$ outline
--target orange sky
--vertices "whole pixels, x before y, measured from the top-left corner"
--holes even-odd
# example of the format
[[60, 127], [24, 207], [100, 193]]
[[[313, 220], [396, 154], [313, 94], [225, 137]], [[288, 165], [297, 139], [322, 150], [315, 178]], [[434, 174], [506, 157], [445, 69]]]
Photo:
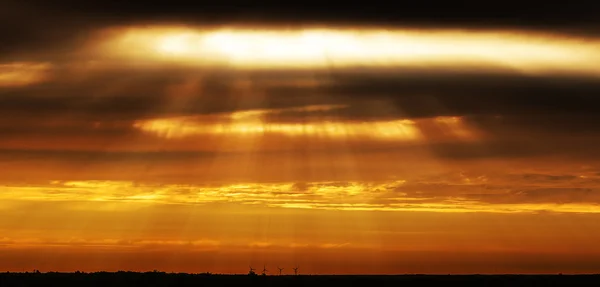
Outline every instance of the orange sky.
[[598, 112], [599, 38], [515, 30], [493, 31], [341, 28], [280, 30], [262, 27], [224, 29], [131, 26], [98, 29], [80, 45], [65, 42], [60, 50], [19, 49], [0, 57], [0, 255], [0, 271], [151, 270], [226, 273], [246, 273], [249, 266], [275, 271], [277, 266], [310, 274], [411, 273], [591, 273], [600, 269], [600, 168]]

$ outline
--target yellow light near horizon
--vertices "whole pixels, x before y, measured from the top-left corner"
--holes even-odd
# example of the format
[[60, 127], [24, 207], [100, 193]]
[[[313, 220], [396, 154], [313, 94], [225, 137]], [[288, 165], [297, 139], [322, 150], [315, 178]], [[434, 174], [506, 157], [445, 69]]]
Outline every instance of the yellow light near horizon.
[[[394, 189], [406, 184], [407, 180], [366, 181], [334, 182], [308, 182], [305, 189], [301, 191], [294, 190], [295, 182], [282, 182], [254, 183], [250, 182], [218, 184], [214, 183], [201, 185], [187, 184], [142, 183], [131, 181], [102, 181], [90, 180], [74, 182], [54, 182], [49, 185], [12, 185], [0, 186], [0, 206], [13, 204], [17, 201], [33, 201], [90, 202], [123, 203], [110, 207], [125, 210], [137, 210], [139, 206], [129, 204], [189, 204], [220, 203], [261, 204], [265, 206], [285, 208], [330, 210], [399, 211], [458, 212], [529, 213], [550, 211], [565, 213], [600, 213], [600, 207], [592, 202], [582, 202], [560, 203], [551, 202], [497, 203], [475, 200], [459, 196], [438, 196], [434, 202], [421, 203], [422, 197], [411, 197], [404, 193], [399, 193]], [[374, 199], [381, 198], [382, 195], [388, 195], [389, 202], [369, 202]], [[493, 195], [504, 196], [511, 196], [499, 191]], [[450, 185], [444, 188], [457, 188]], [[101, 205], [93, 208], [103, 208]]]
[[181, 61], [187, 64], [228, 65], [243, 68], [320, 68], [334, 66], [379, 66], [462, 65], [478, 68], [510, 68], [528, 72], [568, 72], [600, 75], [600, 41], [593, 39], [574, 39], [563, 36], [528, 33], [516, 31], [490, 31], [484, 32], [429, 30], [327, 29], [272, 30], [224, 29], [206, 30], [187, 28], [133, 28], [123, 30], [117, 40], [118, 45], [113, 47], [113, 52], [159, 60]]

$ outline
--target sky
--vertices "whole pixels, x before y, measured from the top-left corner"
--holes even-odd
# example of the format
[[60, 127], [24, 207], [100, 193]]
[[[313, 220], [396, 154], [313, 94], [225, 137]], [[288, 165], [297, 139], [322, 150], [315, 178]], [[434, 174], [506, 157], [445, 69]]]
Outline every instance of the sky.
[[291, 3], [286, 7], [247, 7], [234, 4], [205, 5], [174, 1], [163, 3], [58, 0], [54, 1], [4, 1], [0, 16], [0, 271], [115, 271], [119, 270], [180, 272], [247, 273], [250, 266], [276, 275], [278, 266], [286, 273], [329, 274], [597, 273], [600, 268], [600, 66], [600, 33], [592, 5], [503, 6], [466, 0], [464, 8], [449, 4], [386, 6], [376, 1], [365, 7], [349, 3], [342, 7]]

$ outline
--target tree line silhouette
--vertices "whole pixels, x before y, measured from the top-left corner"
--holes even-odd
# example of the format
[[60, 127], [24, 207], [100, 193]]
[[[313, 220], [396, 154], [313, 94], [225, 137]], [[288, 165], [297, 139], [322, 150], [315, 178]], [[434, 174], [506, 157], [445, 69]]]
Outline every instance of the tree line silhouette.
[[108, 286], [113, 287], [130, 286], [293, 286], [327, 287], [332, 286], [367, 286], [371, 287], [380, 286], [425, 285], [442, 286], [446, 285], [455, 286], [600, 286], [600, 275], [308, 275], [286, 276], [266, 276], [267, 271], [264, 266], [260, 277], [256, 273], [245, 275], [228, 275], [205, 273], [194, 274], [184, 273], [170, 273], [158, 271], [146, 272], [131, 272], [127, 271], [109, 272], [96, 272], [88, 273], [79, 271], [72, 273], [48, 272], [44, 273], [37, 270], [30, 272], [10, 272], [0, 273], [0, 287], [25, 286], [59, 286], [63, 287], [80, 286]]
[[[249, 276], [257, 276], [256, 272], [253, 270], [257, 270], [251, 267], [253, 266], [250, 266], [249, 269], [250, 269], [248, 273]], [[261, 274], [262, 276], [266, 276], [268, 271], [265, 265], [263, 265], [263, 269]], [[294, 271], [294, 275], [298, 275], [298, 271], [299, 267], [297, 266], [291, 269], [295, 270]], [[282, 272], [285, 269], [283, 268], [277, 267], [277, 268], [279, 271], [279, 276], [283, 275]]]

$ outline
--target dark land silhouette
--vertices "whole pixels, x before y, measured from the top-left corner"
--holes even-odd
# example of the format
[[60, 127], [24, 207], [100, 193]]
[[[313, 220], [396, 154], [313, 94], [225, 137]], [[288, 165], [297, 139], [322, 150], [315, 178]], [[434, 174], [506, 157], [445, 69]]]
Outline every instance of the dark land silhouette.
[[56, 273], [58, 272], [40, 273], [35, 271], [26, 273], [0, 273], [0, 286], [4, 287], [21, 286], [58, 286], [62, 287], [79, 286], [108, 286], [112, 287], [125, 286], [244, 286], [308, 286], [313, 287], [346, 286], [367, 286], [371, 287], [382, 286], [600, 286], [600, 275], [281, 275], [215, 275], [207, 273], [200, 274], [168, 273], [155, 271], [142, 273], [134, 272]]

